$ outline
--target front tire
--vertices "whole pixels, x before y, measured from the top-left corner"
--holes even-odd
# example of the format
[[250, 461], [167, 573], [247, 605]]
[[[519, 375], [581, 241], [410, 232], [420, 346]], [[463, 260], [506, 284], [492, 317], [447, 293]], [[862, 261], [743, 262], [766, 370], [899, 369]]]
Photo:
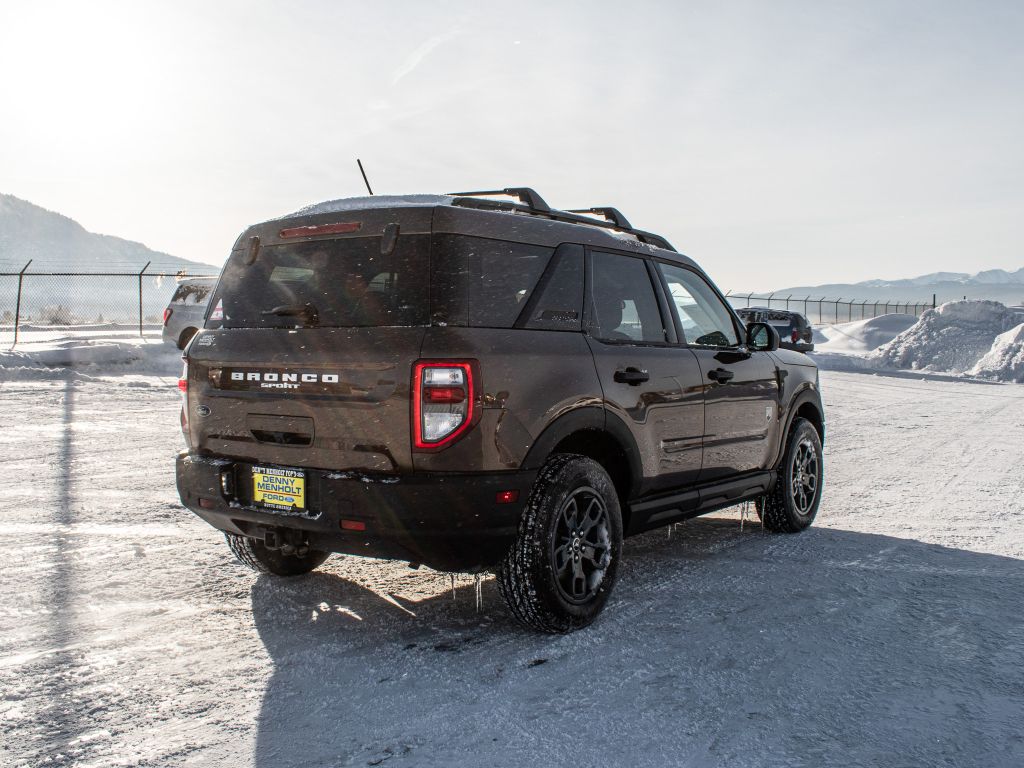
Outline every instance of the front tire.
[[295, 576], [309, 573], [326, 561], [331, 553], [310, 549], [304, 555], [286, 554], [279, 549], [270, 549], [261, 541], [252, 538], [226, 532], [225, 537], [229, 547], [237, 560], [256, 572], [281, 576]]
[[774, 487], [770, 493], [757, 500], [756, 508], [764, 528], [771, 532], [795, 533], [808, 528], [816, 516], [823, 488], [823, 453], [819, 435], [813, 424], [806, 419], [796, 418], [790, 430], [785, 453], [778, 469], [778, 476]]
[[573, 454], [557, 454], [544, 464], [534, 484], [519, 526], [518, 536], [498, 572], [499, 589], [513, 616], [525, 626], [546, 633], [564, 633], [587, 626], [598, 616], [608, 599], [615, 583], [622, 545], [622, 526], [620, 505], [614, 485], [603, 467], [589, 458]]

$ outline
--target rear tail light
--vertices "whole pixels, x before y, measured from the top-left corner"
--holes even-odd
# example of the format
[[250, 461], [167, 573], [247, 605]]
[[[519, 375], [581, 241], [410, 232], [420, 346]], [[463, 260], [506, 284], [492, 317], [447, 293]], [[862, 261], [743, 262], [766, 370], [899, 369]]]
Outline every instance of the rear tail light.
[[180, 420], [182, 431], [188, 443], [188, 360], [183, 358], [183, 369], [177, 385], [182, 397], [182, 407]]
[[794, 329], [791, 334], [791, 340], [794, 344], [799, 341], [801, 335], [799, 330]]
[[173, 310], [169, 307], [164, 309], [163, 316], [163, 324], [166, 325], [172, 314]]
[[448, 445], [459, 437], [471, 426], [474, 416], [474, 385], [473, 366], [470, 361], [433, 361], [415, 363], [413, 376], [412, 411], [414, 447], [418, 449], [435, 449]]

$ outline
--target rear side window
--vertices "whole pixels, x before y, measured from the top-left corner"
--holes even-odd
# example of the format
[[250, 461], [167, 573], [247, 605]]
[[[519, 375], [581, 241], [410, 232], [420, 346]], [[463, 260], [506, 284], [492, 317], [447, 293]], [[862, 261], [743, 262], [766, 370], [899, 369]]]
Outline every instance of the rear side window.
[[444, 325], [478, 327], [511, 328], [529, 300], [551, 257], [553, 248], [451, 234], [434, 235], [431, 257], [430, 290], [433, 322]]
[[233, 254], [226, 267], [213, 304], [207, 327], [242, 328], [289, 327], [311, 323], [301, 310], [310, 306], [316, 313], [316, 325], [321, 327], [409, 326], [426, 324], [428, 320], [427, 268], [429, 252], [429, 235], [408, 235], [400, 236], [392, 255], [381, 255], [381, 238], [347, 238], [262, 247], [254, 264], [244, 265], [241, 254]]
[[564, 244], [557, 248], [547, 269], [517, 322], [517, 326], [530, 329], [579, 332], [582, 328], [582, 320], [584, 293], [584, 248], [578, 245]]
[[666, 335], [653, 286], [643, 259], [593, 250], [592, 254], [593, 276], [593, 289], [590, 333], [596, 338], [607, 341], [634, 342], [666, 342]]

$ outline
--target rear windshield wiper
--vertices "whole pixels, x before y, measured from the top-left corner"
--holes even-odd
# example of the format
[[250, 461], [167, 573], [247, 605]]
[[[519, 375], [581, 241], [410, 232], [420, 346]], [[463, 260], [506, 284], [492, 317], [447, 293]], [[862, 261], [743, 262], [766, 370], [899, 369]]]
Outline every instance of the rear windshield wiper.
[[282, 305], [260, 312], [264, 316], [295, 317], [299, 318], [305, 326], [317, 326], [319, 317], [317, 309], [312, 303], [307, 303], [302, 305]]

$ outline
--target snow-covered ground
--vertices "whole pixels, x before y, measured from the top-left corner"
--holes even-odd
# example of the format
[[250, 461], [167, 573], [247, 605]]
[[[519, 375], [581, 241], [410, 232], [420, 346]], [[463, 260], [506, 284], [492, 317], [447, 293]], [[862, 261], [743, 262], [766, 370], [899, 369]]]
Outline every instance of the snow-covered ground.
[[483, 611], [476, 612], [472, 578], [458, 577], [454, 600], [448, 576], [395, 564], [334, 556], [319, 572], [292, 580], [258, 577], [234, 562], [220, 535], [177, 505], [172, 458], [181, 445], [173, 352], [163, 375], [51, 375], [49, 380], [0, 381], [0, 511], [5, 564], [0, 571], [0, 766], [516, 766], [615, 765], [730, 766], [1019, 766], [1024, 764], [1024, 505], [1020, 469], [1024, 432], [1024, 386], [916, 380], [826, 371], [821, 375], [828, 415], [825, 495], [817, 525], [800, 536], [770, 536], [732, 511], [627, 541], [619, 583], [604, 615], [591, 628], [563, 638], [535, 635], [514, 625], [489, 578], [483, 585]]

